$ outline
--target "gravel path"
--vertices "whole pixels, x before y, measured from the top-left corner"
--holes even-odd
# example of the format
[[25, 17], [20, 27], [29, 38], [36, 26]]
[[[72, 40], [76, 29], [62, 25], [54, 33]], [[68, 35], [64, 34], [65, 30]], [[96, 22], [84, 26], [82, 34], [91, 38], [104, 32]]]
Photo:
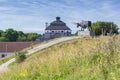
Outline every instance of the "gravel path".
[[[41, 50], [45, 48], [47, 48], [55, 44], [69, 40], [71, 40], [77, 38], [81, 38], [78, 36], [76, 37], [65, 37], [56, 39], [44, 44], [38, 45], [40, 46], [35, 47], [32, 49], [28, 50], [26, 54], [27, 56]], [[1, 65], [0, 66], [0, 72], [7, 71], [8, 69], [8, 65], [16, 60], [14, 59], [16, 58], [13, 58], [3, 64]]]

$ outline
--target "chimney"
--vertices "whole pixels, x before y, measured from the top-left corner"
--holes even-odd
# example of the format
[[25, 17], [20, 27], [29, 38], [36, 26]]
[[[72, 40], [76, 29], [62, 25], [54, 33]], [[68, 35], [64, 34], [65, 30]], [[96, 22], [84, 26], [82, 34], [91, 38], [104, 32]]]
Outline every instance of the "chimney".
[[56, 21], [60, 21], [60, 17], [56, 17]]
[[46, 29], [48, 26], [48, 22], [45, 23]]

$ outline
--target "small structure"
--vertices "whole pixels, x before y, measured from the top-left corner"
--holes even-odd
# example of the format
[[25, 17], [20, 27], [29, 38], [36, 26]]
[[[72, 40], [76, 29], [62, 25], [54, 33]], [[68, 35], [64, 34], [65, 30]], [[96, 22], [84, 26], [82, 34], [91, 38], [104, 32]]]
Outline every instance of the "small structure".
[[80, 26], [81, 30], [78, 31], [78, 35], [81, 36], [86, 36], [87, 34], [87, 36], [91, 35], [91, 31], [89, 30], [91, 30], [91, 26], [92, 22], [90, 21], [83, 21], [79, 23], [75, 23], [77, 26], [78, 29]]
[[18, 51], [20, 51], [25, 48], [26, 48], [38, 43], [39, 42], [0, 42], [0, 58], [7, 56], [9, 56], [13, 54]]
[[46, 24], [45, 33], [44, 32], [43, 36], [35, 40], [38, 41], [42, 41], [51, 39], [64, 36], [71, 36], [71, 30], [66, 24], [65, 22], [64, 24], [64, 22], [60, 20], [60, 17], [56, 17], [56, 20], [50, 23], [50, 24], [49, 26], [47, 22]]
[[81, 27], [81, 31], [84, 31], [84, 29], [92, 27], [91, 26], [92, 22], [90, 21], [83, 21], [79, 23], [74, 23], [77, 24], [77, 28], [80, 27]]
[[118, 33], [120, 34], [120, 29], [119, 27]]

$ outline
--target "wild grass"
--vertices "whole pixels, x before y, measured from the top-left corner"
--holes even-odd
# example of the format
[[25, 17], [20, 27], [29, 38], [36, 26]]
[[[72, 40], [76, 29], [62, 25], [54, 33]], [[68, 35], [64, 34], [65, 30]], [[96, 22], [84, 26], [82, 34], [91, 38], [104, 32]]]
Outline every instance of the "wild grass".
[[[0, 65], [1, 65], [6, 62], [15, 57], [17, 55], [13, 54], [12, 55], [4, 57], [5, 58], [0, 58]], [[36, 45], [31, 45], [31, 46], [20, 51], [17, 51], [20, 52], [28, 52], [26, 51], [32, 49], [32, 47], [38, 46]], [[17, 53], [18, 52], [13, 52], [13, 53]], [[25, 54], [26, 54], [27, 53], [25, 53]]]
[[0, 65], [6, 62], [12, 58], [16, 57], [15, 56], [14, 53], [13, 55], [2, 58], [0, 58]]
[[100, 36], [102, 37], [93, 38], [87, 37], [79, 39], [77, 39], [61, 43], [50, 47], [41, 51], [40, 51], [33, 55], [28, 57], [24, 62], [19, 64], [15, 64], [14, 66], [10, 67], [10, 70], [6, 72], [0, 73], [0, 80], [120, 80], [120, 41], [120, 35], [117, 36], [107, 37]]
[[[55, 39], [44, 41], [34, 45], [31, 45], [31, 46], [20, 51], [20, 52], [27, 52], [27, 50], [29, 50], [33, 48], [34, 47], [36, 47], [42, 44], [48, 43], [48, 42], [59, 39], [60, 38], [55, 38]], [[12, 55], [4, 57], [5, 58], [0, 58], [0, 65], [15, 57], [15, 54], [12, 54]], [[17, 53], [16, 51], [15, 53]], [[29, 56], [31, 56], [30, 54]], [[27, 53], [25, 53], [25, 54], [26, 54]]]

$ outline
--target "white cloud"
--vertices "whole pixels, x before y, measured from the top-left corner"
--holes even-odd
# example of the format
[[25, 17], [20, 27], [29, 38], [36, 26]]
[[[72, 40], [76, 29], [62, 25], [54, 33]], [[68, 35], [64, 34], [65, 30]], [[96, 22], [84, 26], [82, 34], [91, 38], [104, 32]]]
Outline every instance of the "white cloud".
[[[79, 22], [82, 20], [92, 20], [93, 22], [98, 21], [113, 21], [119, 25], [120, 25], [119, 20], [120, 22], [120, 19], [117, 17], [120, 17], [120, 11], [116, 9], [116, 7], [114, 3], [113, 5], [113, 1], [104, 1], [104, 0], [97, 2], [97, 0], [91, 0], [93, 1], [85, 0], [62, 0], [62, 2], [57, 1], [55, 2], [47, 0], [37, 1], [39, 0], [34, 0], [30, 1], [18, 1], [15, 5], [15, 1], [13, 6], [10, 2], [9, 6], [0, 6], [0, 15], [3, 15], [1, 16], [0, 17], [0, 26], [2, 26], [0, 29], [5, 29], [10, 27], [10, 26], [15, 29], [22, 30], [26, 32], [31, 31], [35, 32], [39, 31], [43, 33], [44, 31], [45, 26], [45, 22], [49, 22], [49, 23], [54, 20], [56, 16], [60, 16], [61, 17], [63, 21], [65, 21], [70, 28], [75, 32], [77, 28], [76, 27], [76, 26], [71, 23], [75, 22]], [[18, 28], [19, 27], [21, 28]]]

